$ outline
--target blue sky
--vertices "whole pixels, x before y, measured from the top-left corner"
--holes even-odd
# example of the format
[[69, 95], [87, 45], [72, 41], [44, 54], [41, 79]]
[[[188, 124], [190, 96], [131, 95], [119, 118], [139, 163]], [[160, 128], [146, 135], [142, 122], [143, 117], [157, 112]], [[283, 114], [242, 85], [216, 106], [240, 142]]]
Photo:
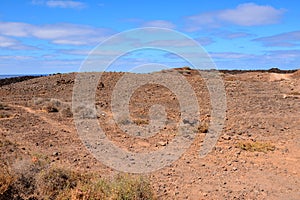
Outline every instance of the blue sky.
[[[121, 1], [113, 0], [68, 1], [48, 0], [1, 0], [0, 5], [0, 74], [37, 74], [78, 71], [83, 61], [91, 50], [101, 42], [113, 35], [131, 29], [145, 27], [157, 27], [173, 29], [187, 35], [200, 43], [209, 54], [215, 63], [218, 69], [268, 69], [274, 67], [282, 69], [298, 69], [300, 64], [300, 20], [300, 1], [263, 0], [257, 1], [251, 1], [233, 0], [229, 1], [197, 0], [173, 1], [169, 0], [161, 1], [154, 0], [150, 1], [132, 0]], [[182, 60], [173, 57], [165, 52], [144, 50], [139, 52], [132, 52], [120, 58], [111, 69], [116, 70], [128, 70], [142, 64], [149, 63], [163, 63], [171, 67], [180, 67], [186, 64]]]

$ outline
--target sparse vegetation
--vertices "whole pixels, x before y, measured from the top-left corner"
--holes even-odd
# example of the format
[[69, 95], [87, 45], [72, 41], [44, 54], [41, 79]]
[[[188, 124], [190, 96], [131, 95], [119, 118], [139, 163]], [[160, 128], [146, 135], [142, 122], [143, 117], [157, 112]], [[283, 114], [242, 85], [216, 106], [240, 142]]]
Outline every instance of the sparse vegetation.
[[11, 116], [12, 115], [6, 112], [1, 112], [0, 115], [0, 119], [3, 118], [10, 118]]
[[43, 106], [43, 110], [44, 110], [50, 113], [51, 112], [59, 112], [59, 111], [62, 106], [62, 102], [59, 100], [55, 99], [51, 99], [49, 102], [45, 102], [47, 103]]
[[78, 178], [76, 174], [70, 171], [59, 168], [56, 168], [52, 169], [43, 171], [39, 174], [37, 184], [38, 182], [39, 187], [38, 189], [40, 193], [43, 197], [51, 199], [55, 199], [60, 193], [61, 192], [67, 189], [71, 188], [71, 189], [75, 187], [76, 185], [77, 178]]
[[6, 166], [1, 166], [0, 169], [0, 195], [2, 195], [7, 191], [9, 187], [12, 183], [13, 182], [13, 178], [8, 170]]
[[72, 112], [70, 107], [67, 107], [63, 108], [60, 112], [61, 117], [67, 117], [68, 118], [73, 117], [73, 112]]
[[32, 164], [21, 173], [17, 173], [13, 176], [6, 172], [9, 170], [1, 169], [0, 180], [0, 199], [5, 199], [9, 198], [16, 199], [66, 199], [79, 200], [100, 199], [123, 200], [148, 200], [155, 199], [150, 183], [145, 178], [138, 176], [132, 176], [127, 174], [119, 175], [112, 179], [102, 178], [97, 174], [84, 174], [60, 168], [41, 169], [39, 164]]
[[5, 104], [0, 102], [0, 110], [10, 110], [10, 107], [6, 105]]
[[72, 199], [76, 200], [83, 199], [101, 199], [124, 200], [150, 200], [155, 199], [152, 189], [148, 181], [141, 177], [135, 177], [128, 175], [120, 175], [112, 180], [101, 178], [97, 178], [91, 181], [85, 181], [84, 179], [79, 182], [75, 188], [66, 190], [59, 195], [59, 199]]
[[10, 111], [10, 107], [6, 105], [5, 104], [0, 102], [0, 119], [3, 118], [7, 118], [11, 117], [11, 113], [8, 111]]
[[80, 105], [76, 107], [74, 112], [75, 116], [80, 118], [81, 119], [95, 119], [99, 117], [97, 112], [96, 109], [92, 108], [94, 107], [90, 105], [86, 105], [82, 104], [83, 105]]
[[136, 125], [148, 125], [149, 123], [149, 121], [145, 119], [135, 119], [134, 122]]
[[260, 152], [265, 152], [265, 153], [269, 151], [273, 151], [275, 150], [275, 146], [270, 143], [266, 142], [247, 142], [241, 141], [243, 142], [238, 142], [236, 146], [241, 149], [247, 151], [255, 152], [253, 151]]
[[42, 98], [38, 98], [34, 100], [34, 104], [40, 106], [42, 110], [43, 110], [49, 113], [60, 113], [61, 117], [65, 117], [70, 118], [68, 117], [73, 117], [73, 112], [72, 114], [71, 106], [69, 103], [63, 102], [58, 99]]
[[293, 92], [289, 93], [292, 95], [300, 95], [300, 92], [295, 91]]
[[179, 73], [184, 75], [187, 74], [191, 74], [191, 69], [188, 67], [182, 67], [184, 68], [180, 68], [176, 69], [178, 73], [179, 71]]
[[208, 131], [209, 126], [208, 123], [204, 122], [203, 122], [199, 125], [198, 130], [200, 133], [207, 133]]
[[5, 139], [4, 140], [1, 136], [0, 141], [0, 147], [6, 147], [11, 145], [15, 145], [14, 146], [16, 145], [9, 140]]

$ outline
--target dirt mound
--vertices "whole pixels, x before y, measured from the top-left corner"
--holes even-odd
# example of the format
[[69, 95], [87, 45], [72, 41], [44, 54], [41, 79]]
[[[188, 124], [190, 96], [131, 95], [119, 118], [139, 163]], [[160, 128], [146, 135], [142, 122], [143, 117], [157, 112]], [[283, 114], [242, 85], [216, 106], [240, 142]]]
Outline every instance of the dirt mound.
[[270, 73], [270, 81], [276, 81], [289, 80], [291, 76], [291, 74], [286, 74], [274, 73]]
[[292, 74], [292, 77], [295, 78], [300, 78], [300, 70], [298, 70]]

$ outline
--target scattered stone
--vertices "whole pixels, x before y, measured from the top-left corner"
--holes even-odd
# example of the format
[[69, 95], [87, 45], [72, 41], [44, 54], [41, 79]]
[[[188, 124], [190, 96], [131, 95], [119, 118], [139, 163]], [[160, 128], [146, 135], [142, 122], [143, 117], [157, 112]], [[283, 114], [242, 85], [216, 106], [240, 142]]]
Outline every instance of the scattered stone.
[[231, 136], [227, 135], [224, 135], [223, 134], [222, 139], [227, 140], [231, 140], [232, 139]]
[[56, 156], [60, 155], [59, 154], [59, 152], [55, 152], [51, 155]]
[[161, 141], [157, 143], [159, 146], [166, 146], [167, 144], [167, 142]]

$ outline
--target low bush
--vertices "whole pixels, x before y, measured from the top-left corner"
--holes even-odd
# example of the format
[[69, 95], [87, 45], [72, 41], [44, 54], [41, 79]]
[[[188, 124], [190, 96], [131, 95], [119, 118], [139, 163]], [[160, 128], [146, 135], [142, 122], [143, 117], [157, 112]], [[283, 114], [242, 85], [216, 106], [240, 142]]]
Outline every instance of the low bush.
[[9, 199], [29, 199], [33, 200], [38, 199], [45, 199], [52, 200], [56, 199], [75, 200], [96, 200], [100, 199], [119, 200], [149, 200], [156, 199], [152, 188], [149, 182], [146, 178], [139, 176], [134, 176], [126, 174], [120, 175], [110, 179], [101, 177], [99, 174], [81, 174], [77, 172], [55, 167], [47, 169], [47, 168], [40, 169], [40, 165], [34, 165], [32, 164], [25, 168], [21, 173], [17, 172], [13, 176], [3, 169], [1, 169], [0, 180], [0, 200]]
[[265, 153], [269, 151], [273, 151], [275, 150], [275, 146], [269, 143], [265, 142], [238, 142], [236, 146], [241, 149], [246, 151], [255, 152], [253, 151], [260, 152], [265, 152]]

